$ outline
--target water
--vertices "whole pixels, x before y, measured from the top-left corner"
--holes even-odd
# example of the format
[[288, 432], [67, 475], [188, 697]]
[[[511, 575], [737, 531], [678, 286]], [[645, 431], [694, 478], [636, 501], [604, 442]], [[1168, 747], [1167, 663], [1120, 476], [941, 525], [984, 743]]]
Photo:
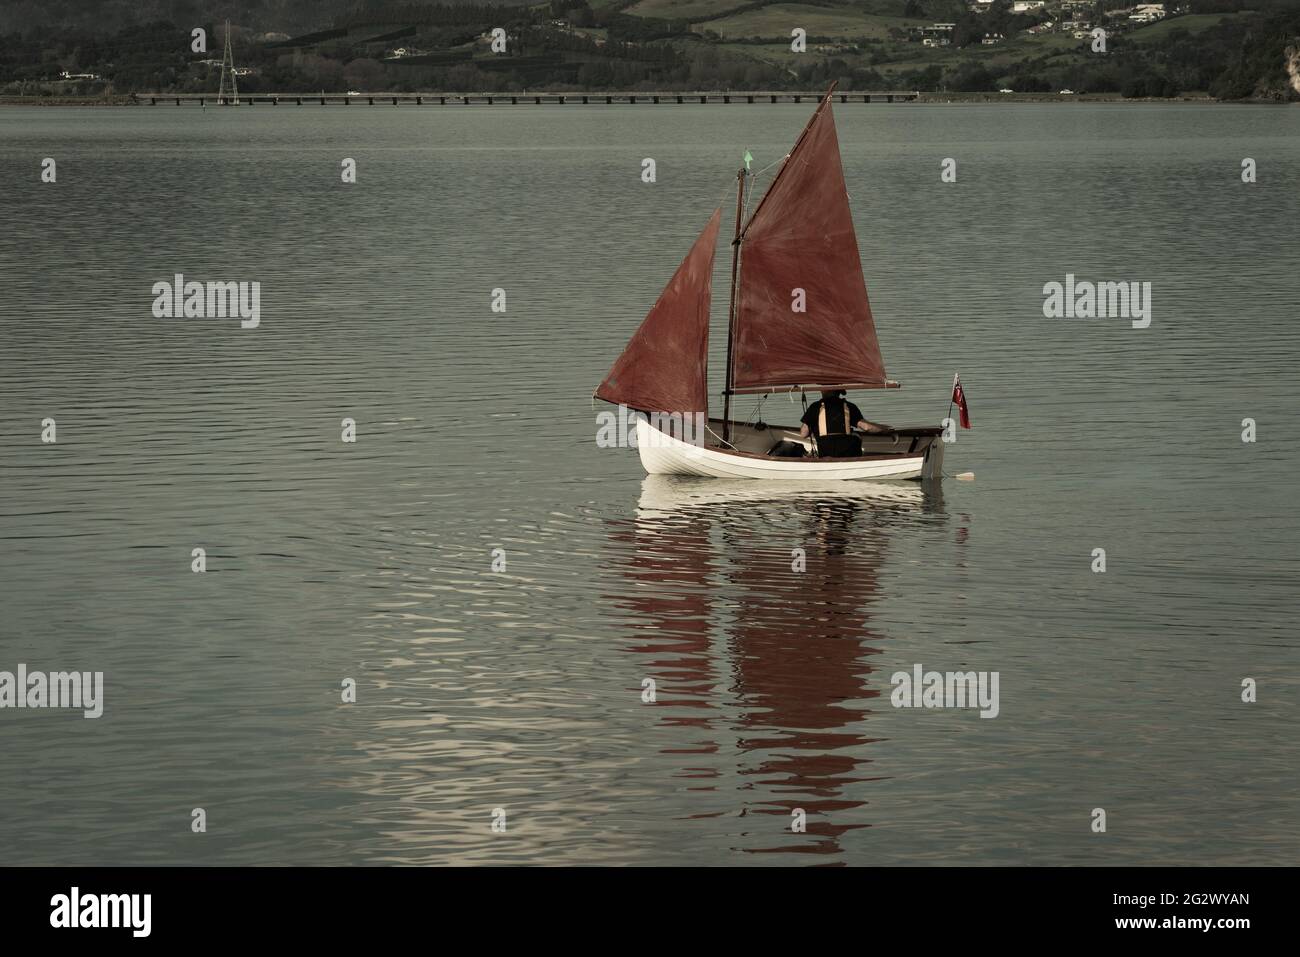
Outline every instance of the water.
[[[783, 156], [809, 114], [809, 105], [460, 108], [14, 109], [0, 111], [2, 669], [103, 670], [106, 713], [0, 710], [0, 841], [6, 863], [1289, 864], [1296, 855], [1296, 545], [1296, 223], [1300, 181], [1300, 111], [1172, 104], [837, 107], [845, 164], [883, 355], [902, 392], [855, 395], [868, 416], [897, 424], [938, 422], [960, 370], [976, 427], [947, 450], [948, 472], [975, 471], [976, 482], [839, 496], [766, 497], [747, 485], [645, 480], [634, 451], [597, 449], [591, 393], [717, 203], [730, 215], [732, 171], [747, 147], [762, 168]], [[1065, 277], [1153, 283], [1152, 326], [1044, 319], [1042, 285]], [[175, 275], [262, 283], [262, 324], [152, 318], [152, 283]], [[1000, 715], [890, 707], [890, 675], [920, 662], [928, 669], [999, 671]], [[771, 398], [763, 417], [793, 423], [798, 408]], [[721, 303], [715, 301], [714, 370], [721, 369]], [[57, 184], [38, 181], [44, 156], [57, 160]], [[344, 156], [358, 161], [357, 184], [339, 182]], [[1240, 182], [1242, 158], [1257, 160], [1258, 183]], [[57, 420], [57, 444], [39, 442], [43, 418]], [[340, 443], [342, 418], [357, 420], [358, 442]], [[945, 157], [957, 159], [957, 183], [938, 180]], [[207, 573], [190, 572], [194, 547], [207, 549]], [[642, 158], [657, 160], [657, 183], [640, 181]], [[1258, 682], [1258, 702], [1241, 702], [1242, 678]], [[1258, 443], [1241, 442], [1245, 417], [1258, 421]], [[641, 703], [643, 679], [657, 682], [657, 704]], [[1107, 833], [1090, 831], [1095, 807], [1107, 810]], [[357, 681], [357, 704], [340, 703], [346, 678]], [[493, 808], [507, 811], [507, 833], [492, 833]], [[191, 810], [202, 807], [208, 831], [191, 833]], [[1106, 549], [1107, 572], [1090, 571], [1094, 548]], [[795, 808], [807, 812], [807, 834], [790, 830]], [[507, 292], [506, 314], [489, 309], [496, 287]]]

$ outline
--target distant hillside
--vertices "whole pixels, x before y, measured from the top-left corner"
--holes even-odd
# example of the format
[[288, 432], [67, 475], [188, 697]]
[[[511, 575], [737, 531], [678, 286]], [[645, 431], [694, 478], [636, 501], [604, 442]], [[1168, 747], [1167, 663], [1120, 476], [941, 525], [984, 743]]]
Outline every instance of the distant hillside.
[[162, 21], [189, 27], [207, 22], [220, 22], [227, 18], [254, 31], [304, 32], [345, 13], [356, 5], [355, 0], [218, 0], [200, 3], [189, 0], [4, 0], [0, 5], [0, 34], [48, 35], [60, 30], [109, 37], [124, 29]]
[[[216, 90], [224, 19], [230, 15], [240, 88], [248, 92], [449, 91], [716, 89], [821, 90], [833, 78], [849, 89], [1036, 93], [1063, 90], [1134, 97], [1209, 95], [1225, 98], [1300, 99], [1300, 0], [1197, 0], [1147, 5], [1111, 0], [574, 0], [450, 3], [324, 0], [256, 0], [202, 5], [204, 21], [190, 22], [196, 5], [185, 0], [20, 0], [0, 8], [0, 92], [44, 95]], [[190, 53], [189, 31], [200, 24], [210, 31], [207, 54]], [[491, 31], [500, 28], [508, 37], [504, 53], [491, 48]], [[1105, 51], [1094, 49], [1098, 29], [1105, 31]]]

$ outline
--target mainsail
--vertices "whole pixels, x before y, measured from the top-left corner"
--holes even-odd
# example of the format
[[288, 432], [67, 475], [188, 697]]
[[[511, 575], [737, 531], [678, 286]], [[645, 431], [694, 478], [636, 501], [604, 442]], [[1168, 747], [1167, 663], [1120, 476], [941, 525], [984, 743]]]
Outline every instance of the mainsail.
[[[740, 394], [808, 387], [865, 389], [893, 386], [886, 378], [864, 282], [841, 162], [829, 92], [821, 103], [742, 232], [738, 292], [732, 347], [734, 351], [731, 390]], [[795, 310], [801, 297], [806, 311]]]
[[684, 413], [704, 413], [708, 411], [707, 374], [707, 346], [712, 272], [721, 216], [719, 207], [594, 395], [598, 398], [645, 412]]

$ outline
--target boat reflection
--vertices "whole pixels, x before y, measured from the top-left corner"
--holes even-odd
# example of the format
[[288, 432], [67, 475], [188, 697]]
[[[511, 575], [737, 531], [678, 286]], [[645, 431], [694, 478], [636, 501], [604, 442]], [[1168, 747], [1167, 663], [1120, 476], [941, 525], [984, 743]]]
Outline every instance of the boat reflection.
[[[737, 845], [745, 853], [802, 853], [835, 857], [847, 833], [869, 826], [864, 785], [877, 778], [869, 772], [875, 743], [867, 725], [877, 698], [888, 693], [888, 678], [874, 674], [870, 659], [886, 636], [875, 627], [873, 606], [881, 597], [880, 577], [890, 539], [897, 527], [944, 520], [939, 486], [835, 482], [822, 487], [651, 476], [645, 479], [635, 519], [610, 523], [614, 560], [632, 588], [614, 600], [628, 610], [636, 638], [628, 650], [647, 657], [638, 670], [655, 679], [661, 727], [674, 730], [661, 753], [679, 756], [676, 774], [710, 796], [691, 817], [738, 816]], [[806, 834], [791, 830], [798, 809], [806, 813]]]

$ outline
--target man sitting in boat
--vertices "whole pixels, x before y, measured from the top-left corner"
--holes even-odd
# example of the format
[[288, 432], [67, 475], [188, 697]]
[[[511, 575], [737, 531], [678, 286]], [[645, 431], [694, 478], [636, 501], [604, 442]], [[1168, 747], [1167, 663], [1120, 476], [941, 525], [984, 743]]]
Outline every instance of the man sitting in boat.
[[848, 401], [843, 390], [823, 390], [821, 399], [809, 406], [802, 418], [800, 433], [801, 437], [813, 436], [818, 455], [822, 457], [850, 457], [863, 455], [861, 440], [853, 431], [854, 427], [869, 434], [890, 431], [888, 426], [866, 420], [861, 411], [854, 403]]

